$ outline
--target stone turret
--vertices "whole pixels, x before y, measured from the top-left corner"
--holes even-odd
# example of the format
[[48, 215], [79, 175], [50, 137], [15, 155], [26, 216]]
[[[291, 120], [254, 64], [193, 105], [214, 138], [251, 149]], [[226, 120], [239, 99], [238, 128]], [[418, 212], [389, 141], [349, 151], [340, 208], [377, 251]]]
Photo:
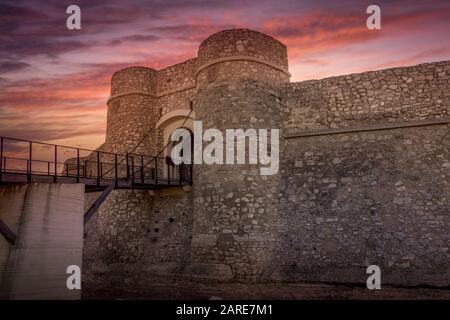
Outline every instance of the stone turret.
[[[159, 116], [159, 112], [157, 108], [156, 91], [156, 83], [157, 71], [150, 68], [134, 66], [117, 71], [113, 76], [111, 82], [111, 93], [108, 103], [107, 130], [106, 137], [106, 145], [109, 151], [120, 153], [125, 153], [130, 151], [141, 139]], [[137, 151], [148, 154], [153, 154], [156, 150], [153, 142], [147, 141]]]
[[244, 79], [250, 79], [272, 84], [279, 84], [289, 82], [290, 75], [288, 69], [287, 51], [286, 46], [277, 40], [267, 35], [254, 31], [246, 29], [234, 29], [222, 31], [212, 35], [202, 42], [198, 52], [199, 66], [196, 73], [197, 87], [202, 88], [212, 83], [220, 83], [224, 82], [231, 83]]
[[[280, 182], [279, 175], [265, 176], [260, 175], [260, 166], [255, 164], [237, 165], [215, 165], [201, 164], [194, 167], [194, 203], [192, 253], [192, 270], [200, 275], [226, 277], [228, 275], [239, 281], [259, 281], [269, 267], [274, 247], [274, 235], [276, 235], [278, 198], [275, 191]], [[195, 100], [196, 120], [201, 120], [204, 128], [218, 128], [223, 134], [228, 129], [274, 129], [281, 129], [283, 110], [277, 91], [278, 86], [289, 82], [286, 47], [278, 41], [266, 35], [245, 29], [223, 31], [211, 36], [200, 45], [199, 53], [200, 65], [197, 74], [197, 83], [199, 90]], [[247, 140], [246, 154], [248, 158], [248, 144]]]

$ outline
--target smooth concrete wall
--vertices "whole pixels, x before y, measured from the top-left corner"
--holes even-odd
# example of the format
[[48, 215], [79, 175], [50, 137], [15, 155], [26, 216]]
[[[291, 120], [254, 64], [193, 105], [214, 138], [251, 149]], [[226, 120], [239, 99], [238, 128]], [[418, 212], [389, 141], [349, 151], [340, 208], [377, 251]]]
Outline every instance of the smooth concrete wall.
[[39, 184], [33, 184], [0, 189], [0, 217], [17, 235], [16, 243], [12, 245], [8, 244], [2, 235], [0, 245], [0, 297], [4, 299], [80, 299], [80, 290], [68, 290], [66, 283], [68, 276], [65, 271], [69, 265], [76, 265], [81, 267], [82, 263], [84, 197], [84, 184]]
[[[13, 186], [0, 188], [0, 217], [5, 224], [9, 227], [11, 231], [17, 234], [19, 224], [23, 206], [23, 202], [28, 186], [26, 185], [22, 185], [20, 186]], [[3, 235], [0, 235], [0, 284], [2, 284], [2, 280], [8, 265], [8, 259], [11, 252], [12, 246]], [[3, 292], [3, 288], [0, 292]]]

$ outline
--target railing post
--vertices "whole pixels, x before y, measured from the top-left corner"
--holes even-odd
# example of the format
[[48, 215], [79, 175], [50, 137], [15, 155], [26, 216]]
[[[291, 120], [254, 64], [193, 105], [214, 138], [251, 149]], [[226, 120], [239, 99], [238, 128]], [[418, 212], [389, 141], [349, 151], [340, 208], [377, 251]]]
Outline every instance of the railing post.
[[158, 160], [156, 156], [155, 159], [155, 184], [158, 184]]
[[142, 154], [141, 157], [141, 184], [144, 184], [144, 158]]
[[115, 187], [118, 187], [118, 165], [117, 154], [115, 154]]
[[48, 163], [48, 176], [50, 176], [50, 161], [46, 162]]
[[87, 168], [87, 166], [88, 160], [85, 160], [84, 162], [83, 173], [83, 177], [86, 178], [87, 176], [87, 172], [86, 174]]
[[79, 183], [80, 181], [80, 152], [78, 151], [80, 151], [77, 147], [77, 175], [76, 182]]
[[169, 162], [167, 158], [166, 156], [166, 160], [165, 158], [167, 166], [168, 178], [168, 183], [170, 186], [170, 179], [171, 181], [170, 172], [170, 167]]
[[100, 186], [100, 153], [101, 152], [97, 151], [97, 186]]
[[29, 161], [28, 170], [28, 174], [27, 179], [29, 184], [31, 181], [32, 164], [32, 143], [30, 140], [29, 145]]
[[3, 147], [4, 139], [2, 136], [0, 139], [0, 183], [2, 180], [3, 164]]
[[178, 166], [179, 170], [178, 169], [179, 173], [179, 185], [182, 185], [182, 170], [181, 172], [182, 168], [184, 172], [184, 163], [182, 163]]
[[69, 177], [69, 164], [67, 161], [66, 166], [66, 177]]
[[189, 166], [190, 174], [189, 179], [190, 185], [192, 185], [193, 177], [193, 163], [190, 163]]
[[126, 153], [126, 177], [128, 181], [129, 178], [129, 155], [130, 154]]
[[135, 180], [134, 162], [134, 158], [132, 155], [131, 160], [131, 166], [132, 182], [132, 186], [134, 186]]
[[55, 144], [54, 151], [54, 173], [53, 182], [56, 183], [57, 181], [57, 147]]

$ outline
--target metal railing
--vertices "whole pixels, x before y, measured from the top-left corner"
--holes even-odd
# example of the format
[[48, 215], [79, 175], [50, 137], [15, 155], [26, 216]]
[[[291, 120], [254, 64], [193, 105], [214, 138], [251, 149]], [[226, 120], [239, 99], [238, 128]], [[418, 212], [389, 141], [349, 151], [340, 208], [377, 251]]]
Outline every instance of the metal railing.
[[136, 187], [192, 184], [192, 165], [184, 164], [178, 166], [173, 164], [169, 158], [139, 154], [120, 154], [96, 150], [92, 150], [29, 140], [5, 137], [0, 137], [0, 183], [27, 182], [64, 182], [83, 183], [94, 186]]

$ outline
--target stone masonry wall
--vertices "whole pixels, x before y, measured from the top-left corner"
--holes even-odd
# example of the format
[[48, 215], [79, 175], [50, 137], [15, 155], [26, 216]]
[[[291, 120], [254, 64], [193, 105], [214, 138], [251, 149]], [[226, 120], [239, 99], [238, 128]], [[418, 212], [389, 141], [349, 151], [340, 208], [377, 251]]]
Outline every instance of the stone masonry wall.
[[450, 61], [424, 64], [409, 67], [403, 67], [328, 78], [324, 79], [293, 83], [286, 87], [285, 96], [286, 102], [291, 111], [285, 122], [284, 127], [286, 133], [302, 130], [345, 127], [384, 122], [398, 122], [416, 120], [443, 118], [450, 116]]
[[[166, 191], [126, 190], [114, 190], [85, 226], [85, 235], [83, 255], [83, 281], [86, 287], [82, 294], [86, 294], [119, 279], [114, 290], [129, 288], [138, 281], [143, 282], [145, 278], [139, 280], [139, 274], [147, 272], [153, 265], [164, 270], [182, 269], [189, 260], [190, 256], [190, 243], [192, 235], [192, 198], [180, 188]], [[86, 207], [93, 201], [89, 196]], [[93, 199], [98, 194], [92, 194]]]
[[158, 107], [163, 115], [169, 112], [182, 109], [190, 109], [190, 102], [196, 91], [196, 89], [186, 89], [162, 96], [158, 98]]
[[275, 39], [271, 37], [261, 33], [246, 29], [241, 29], [237, 30], [226, 30], [215, 34], [209, 37], [201, 43], [198, 53], [199, 67], [197, 74], [197, 87], [204, 88], [214, 82], [220, 84], [226, 83], [229, 84], [236, 83], [244, 79], [253, 79], [273, 85], [278, 85], [289, 81], [289, 76], [287, 64], [287, 53], [286, 46]]
[[[264, 177], [259, 174], [259, 165], [194, 165], [193, 193], [165, 194], [126, 190], [115, 190], [86, 226], [83, 274], [92, 291], [103, 280], [112, 281], [122, 288], [133, 285], [150, 267], [171, 265], [171, 271], [224, 281], [327, 281], [365, 283], [368, 264], [377, 264], [382, 268], [384, 283], [399, 285], [450, 285], [449, 222], [450, 158], [449, 125], [444, 123], [450, 116], [450, 61], [439, 62], [294, 83], [290, 83], [286, 47], [271, 37], [245, 29], [221, 31], [201, 43], [197, 58], [157, 71], [125, 70], [125, 77], [115, 76], [108, 114], [108, 131], [115, 137], [106, 141], [103, 151], [127, 152], [161, 115], [179, 109], [187, 109], [192, 100], [197, 120], [202, 120], [205, 128], [279, 128], [283, 135], [280, 148], [280, 173]], [[162, 147], [161, 133], [158, 129], [144, 144], [141, 152], [154, 152]], [[379, 129], [387, 124], [403, 124], [437, 119], [442, 122], [406, 128]], [[116, 97], [124, 80], [125, 92], [135, 85], [139, 92]], [[380, 127], [375, 131], [359, 131], [361, 126]], [[142, 79], [134, 81], [131, 73], [137, 71]], [[338, 133], [332, 130], [345, 128], [354, 132]]]
[[189, 109], [189, 103], [195, 91], [196, 83], [196, 71], [198, 64], [198, 59], [194, 58], [158, 71], [158, 83], [157, 87], [158, 107], [161, 111], [161, 114], [165, 114], [172, 111], [182, 109]]
[[[264, 197], [260, 198], [254, 184], [258, 176], [247, 181], [246, 174], [255, 168], [238, 168], [234, 171], [224, 166], [197, 166], [194, 177], [194, 225], [193, 262], [229, 265], [235, 280], [330, 281], [363, 283], [366, 278], [365, 269], [369, 264], [378, 264], [384, 271], [385, 283], [408, 285], [428, 284], [444, 286], [449, 284], [449, 240], [445, 231], [449, 226], [448, 205], [449, 191], [449, 129], [445, 124], [423, 127], [401, 128], [363, 133], [333, 134], [315, 137], [303, 137], [285, 140], [281, 158], [281, 186], [273, 182], [264, 189]], [[259, 119], [261, 112], [255, 111], [256, 106], [272, 108], [278, 103], [268, 98], [260, 100], [260, 89], [275, 98], [280, 93], [278, 113], [282, 114], [283, 133], [302, 133], [305, 129], [356, 128], [364, 124], [377, 125], [435, 119], [448, 119], [449, 93], [449, 62], [437, 63], [320, 80], [300, 93], [296, 91], [300, 85], [295, 84], [278, 92], [266, 87], [255, 88], [243, 95], [241, 90], [249, 83], [240, 83], [235, 86], [210, 87], [199, 92], [196, 101], [196, 113], [209, 127], [226, 128], [240, 127], [253, 128], [263, 122], [269, 129], [269, 121]], [[257, 208], [263, 199], [271, 199], [280, 205], [266, 205], [263, 213]], [[372, 88], [363, 88], [355, 79], [381, 84]], [[260, 229], [255, 236], [250, 230], [260, 225], [271, 227], [267, 234]], [[252, 222], [243, 220], [245, 210], [251, 210]], [[241, 197], [252, 199], [241, 208]], [[248, 117], [254, 119], [248, 123], [244, 120]], [[261, 180], [257, 186], [265, 186]], [[277, 118], [270, 114], [272, 121]]]
[[[124, 154], [131, 151], [140, 142], [142, 138], [159, 116], [154, 98], [145, 95], [135, 94], [121, 97], [116, 99], [110, 103], [108, 114], [108, 133], [106, 142], [102, 151]], [[154, 147], [155, 142], [152, 137], [141, 143], [135, 153], [140, 153], [152, 155], [157, 151]]]
[[[157, 107], [155, 98], [156, 88], [156, 71], [152, 69], [143, 67], [129, 67], [121, 70], [115, 73], [111, 81], [111, 96], [108, 102], [108, 107], [106, 141], [103, 147], [103, 151], [125, 154], [137, 146], [147, 131], [156, 121], [159, 116], [159, 111]], [[152, 154], [156, 151], [154, 147], [155, 142], [150, 138], [140, 145], [135, 152], [148, 154]]]
[[[231, 270], [233, 281], [258, 281], [271, 261], [276, 240], [279, 203], [278, 191], [281, 175], [261, 176], [258, 165], [236, 165], [203, 164], [194, 166], [194, 220], [192, 248], [192, 262], [197, 264], [210, 263], [211, 268], [199, 268], [199, 275], [207, 277], [220, 277], [221, 273], [217, 274], [219, 269], [223, 270], [225, 265]], [[205, 128], [215, 127], [223, 132], [229, 128], [279, 128], [283, 108], [275, 92], [254, 82], [240, 82], [235, 89], [228, 86], [213, 86], [199, 93], [195, 107], [196, 116], [202, 121]]]
[[450, 238], [448, 232], [450, 224], [449, 208], [450, 190], [450, 125], [437, 125], [428, 127], [410, 128], [289, 139], [281, 164], [283, 185], [280, 189], [282, 206], [279, 210], [278, 251], [274, 258], [270, 278], [287, 281], [323, 281], [364, 283], [366, 278], [365, 269], [373, 263], [381, 267], [383, 284], [417, 285], [422, 284], [445, 286], [450, 284]]
[[[449, 126], [444, 124], [366, 132], [357, 132], [359, 128], [369, 125], [375, 128], [392, 122], [401, 124], [435, 119], [448, 120], [450, 108], [450, 61], [355, 74], [293, 84], [287, 87], [283, 98], [289, 110], [284, 120], [284, 136], [299, 136], [287, 140], [286, 148], [281, 157], [282, 178], [280, 220], [278, 251], [268, 278], [295, 281], [311, 281], [364, 282], [366, 267], [371, 264], [378, 264], [383, 271], [384, 283], [409, 285], [428, 284], [444, 286], [450, 284], [450, 268], [449, 239], [445, 230], [450, 226], [448, 205], [450, 164]], [[334, 128], [346, 128], [355, 132], [337, 134], [330, 131], [325, 135], [314, 136]], [[300, 136], [305, 132], [313, 136]]]
[[271, 62], [283, 69], [287, 71], [288, 66], [286, 46], [277, 40], [265, 34], [247, 29], [238, 29], [236, 30], [225, 30], [212, 35], [203, 41], [200, 45], [198, 53], [200, 60], [200, 64], [213, 60], [222, 58], [245, 55], [263, 60], [267, 62]]
[[157, 77], [157, 87], [156, 91], [158, 96], [166, 94], [170, 92], [195, 87], [195, 74], [198, 64], [198, 58], [194, 58], [184, 62], [176, 64], [160, 70], [158, 70]]
[[197, 76], [198, 88], [203, 89], [211, 85], [218, 85], [229, 84], [237, 86], [237, 83], [244, 79], [251, 80], [256, 80], [267, 85], [281, 85], [288, 82], [289, 78], [286, 74], [270, 66], [256, 62], [243, 60], [241, 61], [227, 61], [215, 64], [200, 71]]
[[128, 92], [132, 92], [137, 91], [149, 94], [155, 94], [156, 90], [157, 78], [157, 74], [156, 70], [149, 68], [138, 66], [128, 67], [118, 71], [113, 75], [111, 83], [111, 96], [113, 97], [120, 94], [124, 94]]

